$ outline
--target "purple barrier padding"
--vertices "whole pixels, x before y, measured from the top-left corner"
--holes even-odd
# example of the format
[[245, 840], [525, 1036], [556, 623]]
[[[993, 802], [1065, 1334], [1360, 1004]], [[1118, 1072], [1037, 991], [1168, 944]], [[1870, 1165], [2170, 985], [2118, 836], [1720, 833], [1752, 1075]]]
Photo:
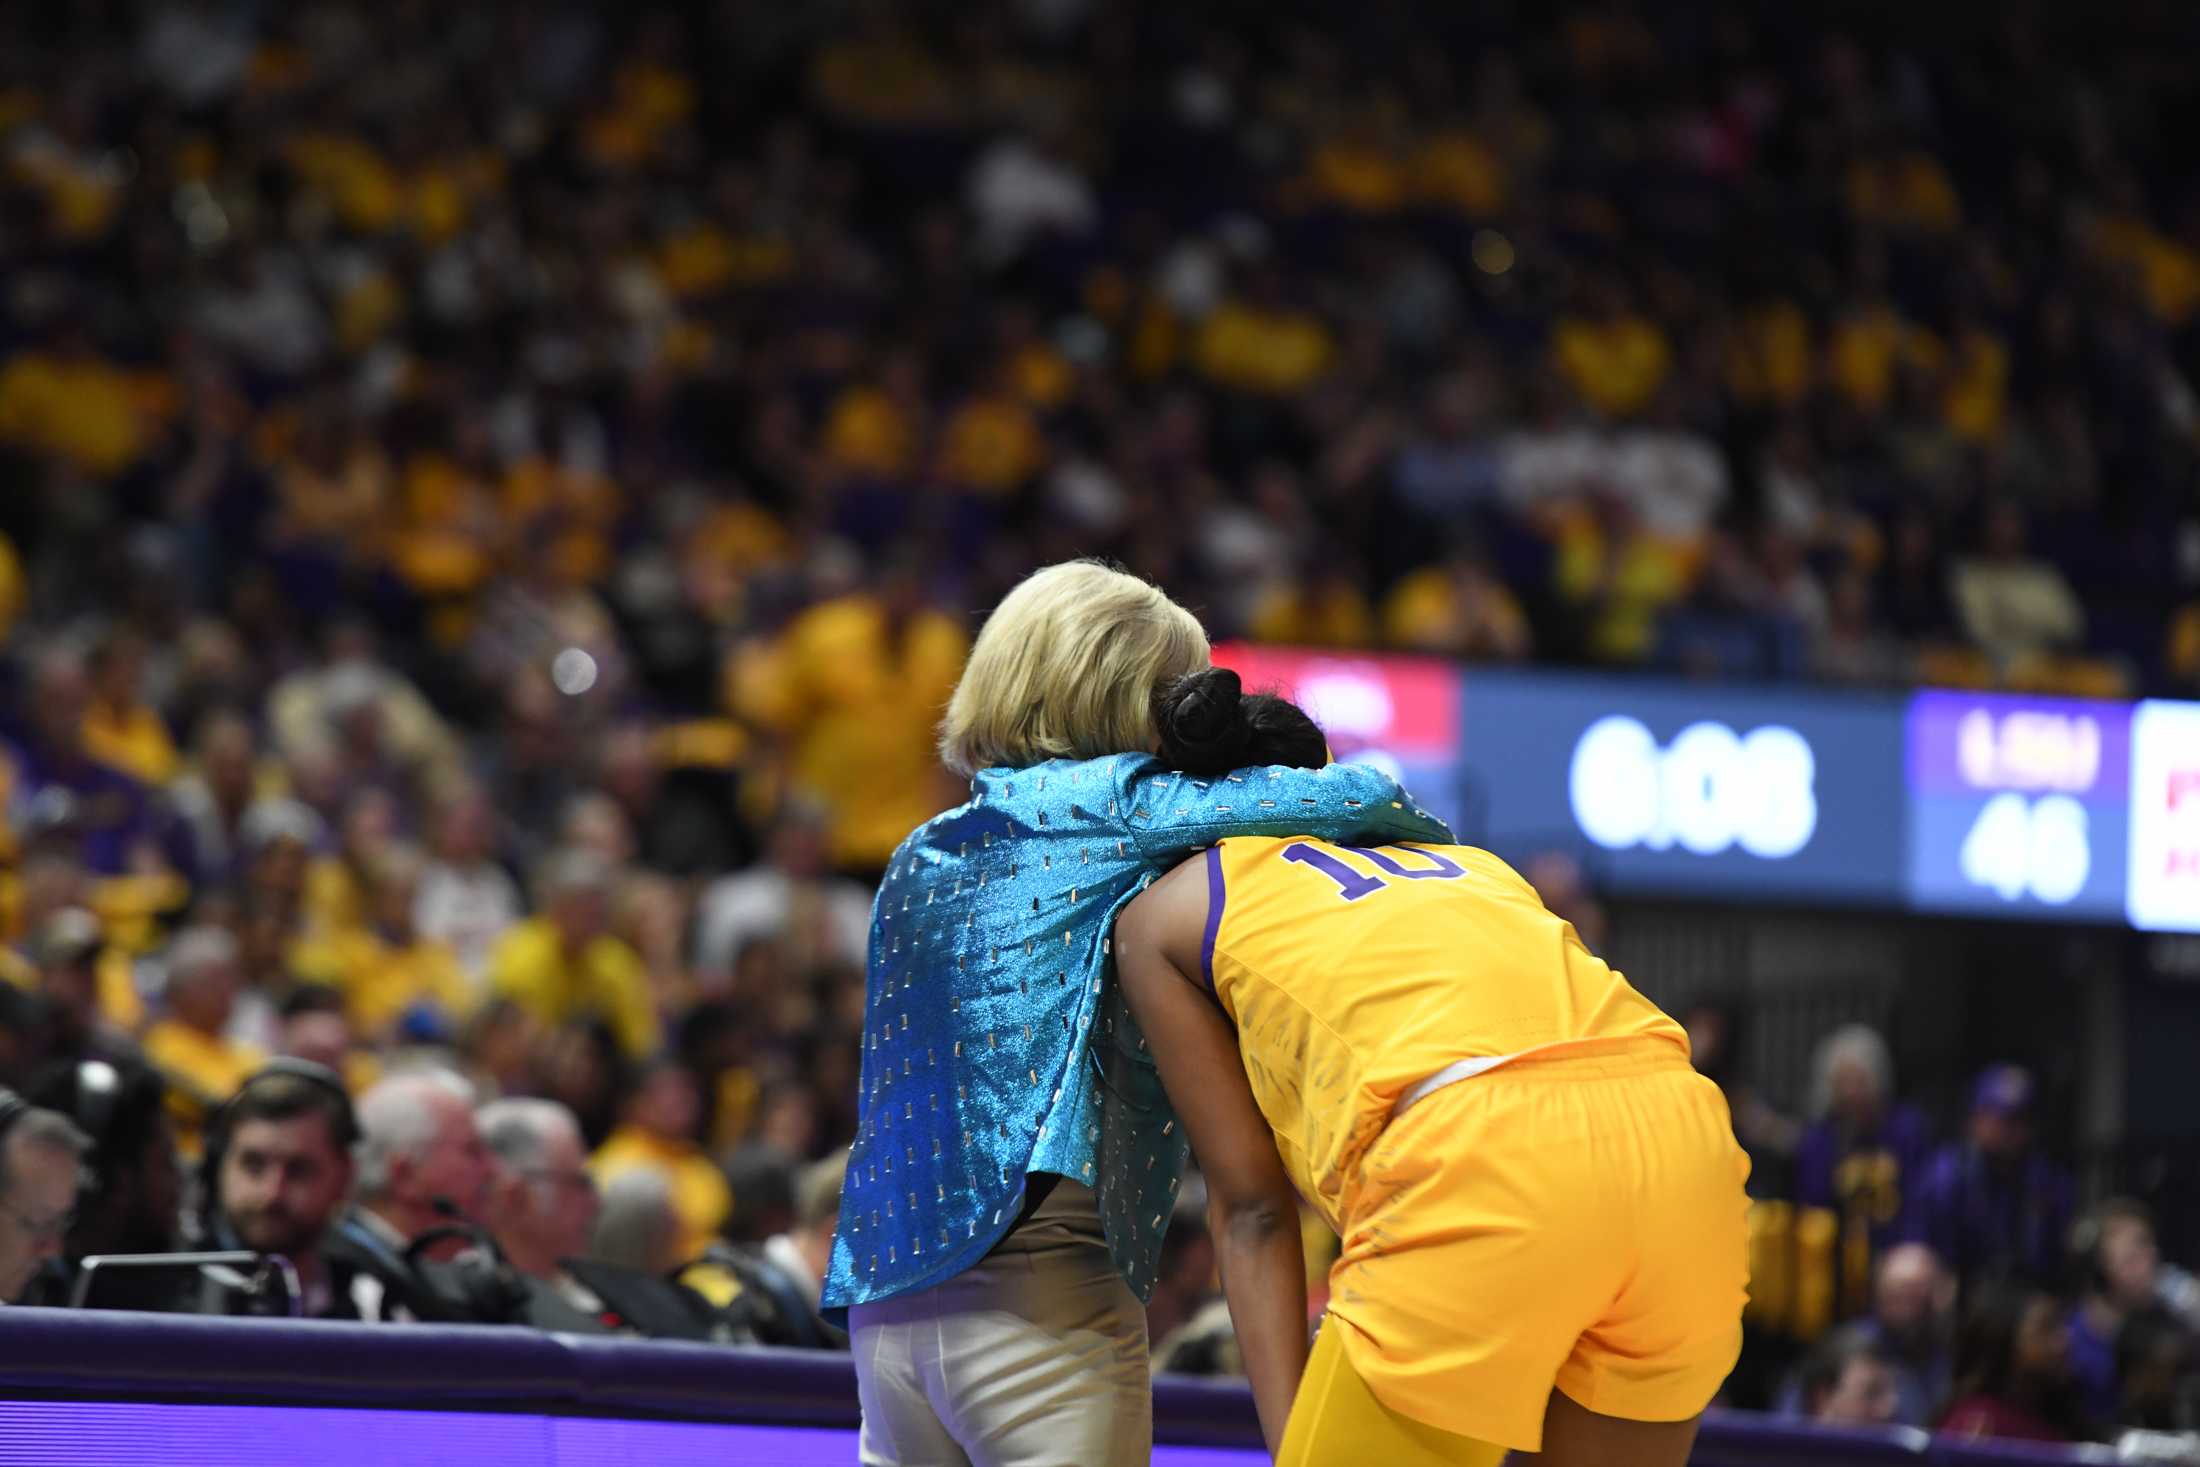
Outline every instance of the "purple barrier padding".
[[786, 1422], [817, 1426], [854, 1427], [859, 1419], [852, 1361], [843, 1353], [556, 1335], [573, 1366], [579, 1383], [578, 1404], [592, 1411], [720, 1419], [731, 1415], [748, 1422]]
[[1154, 1419], [1156, 1440], [1194, 1445], [1261, 1448], [1264, 1443], [1250, 1390], [1241, 1382], [1162, 1374], [1154, 1381]]
[[1911, 1428], [1833, 1428], [1746, 1412], [1715, 1410], [1707, 1412], [1690, 1459], [1690, 1467], [1881, 1467], [1881, 1463], [1918, 1467], [1927, 1460], [1928, 1436]]
[[[571, 1438], [544, 1439], [534, 1461], [575, 1461], [622, 1437], [614, 1417], [675, 1418], [744, 1428], [724, 1440], [747, 1444], [751, 1427], [781, 1429], [789, 1450], [843, 1449], [857, 1418], [853, 1368], [849, 1355], [545, 1334], [525, 1329], [454, 1326], [377, 1326], [10, 1308], [0, 1318], [0, 1432], [0, 1463], [53, 1459], [7, 1455], [15, 1430], [95, 1417], [39, 1414], [64, 1403], [5, 1398], [62, 1396], [109, 1403], [89, 1410], [127, 1436], [147, 1400], [196, 1403], [245, 1415], [205, 1418], [222, 1430], [261, 1431], [278, 1410], [239, 1402], [312, 1403], [356, 1424], [360, 1442], [403, 1428], [388, 1423], [394, 1412], [452, 1417], [472, 1445], [466, 1464], [523, 1458], [478, 1450], [495, 1432], [521, 1430], [527, 1420], [555, 1434], [582, 1417], [597, 1419]], [[2114, 1461], [2111, 1450], [1936, 1438], [1908, 1430], [1828, 1429], [1746, 1413], [1708, 1412], [1692, 1467], [2038, 1467]], [[1154, 1385], [1157, 1460], [1185, 1464], [1230, 1461], [1241, 1451], [1257, 1454], [1261, 1440], [1250, 1394], [1241, 1384], [1163, 1376]], [[333, 1451], [309, 1459], [318, 1467], [351, 1462], [348, 1425]], [[218, 1461], [293, 1461], [294, 1455], [244, 1454]]]
[[2096, 1444], [2070, 1446], [2013, 1441], [1935, 1436], [1929, 1457], [1935, 1467], [2047, 1467], [2069, 1467], [2072, 1463], [2106, 1464], [2120, 1460], [2112, 1447]]
[[555, 1337], [526, 1329], [467, 1326], [376, 1326], [301, 1320], [261, 1321], [122, 1312], [10, 1308], [0, 1315], [0, 1386], [37, 1393], [273, 1400], [414, 1408], [547, 1404], [576, 1398], [580, 1384], [573, 1356]]

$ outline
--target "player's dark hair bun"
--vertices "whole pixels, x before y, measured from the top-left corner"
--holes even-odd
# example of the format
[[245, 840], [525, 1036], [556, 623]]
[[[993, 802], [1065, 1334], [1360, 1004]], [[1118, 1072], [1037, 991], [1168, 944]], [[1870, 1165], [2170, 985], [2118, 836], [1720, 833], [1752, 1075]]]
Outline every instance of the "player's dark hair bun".
[[1163, 764], [1199, 776], [1217, 776], [1235, 769], [1267, 765], [1318, 768], [1327, 762], [1328, 750], [1322, 731], [1301, 708], [1274, 694], [1244, 692], [1238, 674], [1226, 668], [1211, 668], [1168, 683], [1156, 693], [1153, 710]]
[[1219, 774], [1244, 765], [1253, 730], [1244, 715], [1242, 685], [1238, 674], [1226, 668], [1210, 668], [1175, 680], [1157, 691], [1153, 715], [1161, 743], [1161, 758], [1170, 766], [1196, 774]]

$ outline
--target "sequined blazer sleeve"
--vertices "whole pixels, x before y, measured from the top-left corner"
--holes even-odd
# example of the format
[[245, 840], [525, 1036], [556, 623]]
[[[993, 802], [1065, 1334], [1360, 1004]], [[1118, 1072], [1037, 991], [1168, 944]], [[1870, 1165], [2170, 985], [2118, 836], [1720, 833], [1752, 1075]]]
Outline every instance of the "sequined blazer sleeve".
[[1216, 779], [1199, 779], [1149, 763], [1134, 769], [1128, 780], [1129, 823], [1140, 852], [1156, 862], [1171, 862], [1232, 836], [1305, 835], [1319, 838], [1452, 844], [1456, 838], [1443, 822], [1428, 814], [1396, 780], [1366, 765], [1332, 764], [1318, 770], [1281, 766], [1247, 768]]

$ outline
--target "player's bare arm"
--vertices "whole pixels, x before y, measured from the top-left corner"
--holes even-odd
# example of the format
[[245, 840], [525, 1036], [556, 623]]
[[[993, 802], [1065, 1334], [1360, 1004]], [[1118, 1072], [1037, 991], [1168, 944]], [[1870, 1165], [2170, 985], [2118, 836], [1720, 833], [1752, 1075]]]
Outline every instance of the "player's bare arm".
[[1118, 921], [1115, 943], [1119, 983], [1147, 1041], [1208, 1187], [1210, 1220], [1226, 1295], [1269, 1449], [1278, 1449], [1307, 1356], [1305, 1266], [1294, 1192], [1246, 1078], [1234, 1029], [1201, 980], [1201, 946], [1209, 908], [1203, 854], [1179, 865], [1133, 902]]

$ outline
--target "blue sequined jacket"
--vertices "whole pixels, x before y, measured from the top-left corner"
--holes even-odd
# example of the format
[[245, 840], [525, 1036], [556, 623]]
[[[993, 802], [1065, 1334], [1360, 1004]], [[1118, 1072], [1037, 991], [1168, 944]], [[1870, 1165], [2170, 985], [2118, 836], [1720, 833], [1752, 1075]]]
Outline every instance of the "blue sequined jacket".
[[833, 1311], [937, 1285], [978, 1262], [1017, 1221], [1029, 1172], [1052, 1173], [1094, 1186], [1112, 1258], [1140, 1298], [1148, 1296], [1187, 1151], [1143, 1043], [1112, 981], [1111, 936], [1117, 913], [1151, 879], [1197, 850], [1231, 835], [1305, 834], [1334, 839], [1450, 842], [1452, 835], [1388, 777], [1363, 766], [1246, 769], [1210, 782], [1167, 770], [1148, 755], [1124, 755], [979, 772], [970, 801], [933, 819], [906, 839], [892, 858], [872, 911], [860, 1112], [823, 1301]]

